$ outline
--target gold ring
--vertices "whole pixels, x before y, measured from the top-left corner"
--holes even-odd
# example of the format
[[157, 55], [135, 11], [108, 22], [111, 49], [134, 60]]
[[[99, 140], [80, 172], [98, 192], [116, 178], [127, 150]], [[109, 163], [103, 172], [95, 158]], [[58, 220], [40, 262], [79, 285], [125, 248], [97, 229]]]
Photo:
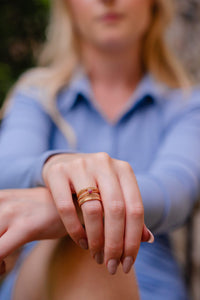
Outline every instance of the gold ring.
[[88, 201], [96, 200], [101, 201], [102, 201], [100, 195], [100, 193], [97, 187], [89, 187], [85, 189], [83, 189], [77, 193], [77, 198], [79, 206], [80, 206], [84, 203]]
[[87, 193], [89, 192], [83, 194], [78, 198], [78, 202], [79, 201], [88, 196], [92, 196], [91, 195], [94, 197], [99, 197], [99, 193], [93, 192], [95, 193]]
[[94, 201], [95, 200], [102, 201], [100, 197], [89, 196], [85, 198], [84, 197], [81, 201], [77, 202], [79, 203], [79, 207], [80, 206], [84, 203], [88, 201]]
[[96, 187], [87, 187], [89, 188], [81, 189], [77, 194], [77, 198], [79, 198], [82, 194], [86, 192], [90, 194], [95, 193], [93, 192], [98, 193], [99, 193], [99, 189]]

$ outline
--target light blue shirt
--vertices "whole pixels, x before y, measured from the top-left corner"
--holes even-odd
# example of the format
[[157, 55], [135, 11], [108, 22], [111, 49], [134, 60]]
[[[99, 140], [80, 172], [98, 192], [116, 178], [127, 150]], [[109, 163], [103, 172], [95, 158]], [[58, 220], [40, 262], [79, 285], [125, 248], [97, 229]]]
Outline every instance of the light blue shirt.
[[[0, 174], [0, 188], [22, 188], [33, 187], [44, 184], [42, 177], [42, 168], [45, 161], [52, 153], [75, 151], [84, 153], [107, 152], [111, 157], [129, 162], [135, 173], [143, 200], [146, 225], [157, 235], [153, 245], [142, 243], [135, 266], [140, 288], [142, 300], [180, 300], [187, 298], [177, 264], [175, 263], [171, 250], [170, 242], [166, 233], [175, 228], [182, 225], [187, 219], [200, 193], [200, 94], [199, 90], [194, 90], [188, 95], [179, 90], [171, 89], [155, 81], [151, 75], [146, 75], [132, 95], [120, 115], [113, 122], [109, 122], [96, 102], [88, 79], [84, 72], [77, 72], [69, 83], [57, 96], [57, 108], [73, 129], [77, 138], [77, 149], [71, 149], [67, 140], [37, 99], [37, 93], [17, 90], [12, 99], [11, 104], [2, 123], [0, 137], [0, 164], [2, 172]], [[7, 300], [11, 296], [4, 295], [3, 299]], [[3, 287], [6, 292], [6, 281]]]

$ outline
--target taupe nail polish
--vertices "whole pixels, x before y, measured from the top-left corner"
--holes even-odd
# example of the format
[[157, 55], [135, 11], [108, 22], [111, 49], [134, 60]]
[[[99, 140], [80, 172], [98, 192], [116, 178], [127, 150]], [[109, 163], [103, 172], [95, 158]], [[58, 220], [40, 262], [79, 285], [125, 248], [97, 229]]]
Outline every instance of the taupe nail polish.
[[124, 273], [128, 273], [130, 271], [133, 264], [133, 258], [134, 257], [128, 256], [124, 258], [123, 265], [122, 266]]
[[94, 257], [97, 263], [99, 264], [103, 264], [104, 260], [104, 255], [103, 251], [99, 251], [101, 252], [96, 253]]
[[87, 250], [88, 248], [88, 243], [86, 239], [84, 238], [83, 238], [79, 240], [79, 244], [82, 249]]
[[118, 265], [118, 261], [115, 259], [110, 259], [107, 264], [107, 268], [110, 274], [113, 275], [116, 273]]

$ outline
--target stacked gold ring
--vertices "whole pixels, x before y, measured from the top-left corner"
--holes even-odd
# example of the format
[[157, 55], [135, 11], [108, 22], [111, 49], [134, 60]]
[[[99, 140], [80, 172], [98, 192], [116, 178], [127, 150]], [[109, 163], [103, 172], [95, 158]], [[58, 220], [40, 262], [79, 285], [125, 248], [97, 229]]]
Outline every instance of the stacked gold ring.
[[77, 195], [78, 202], [79, 206], [80, 206], [87, 201], [98, 200], [98, 201], [102, 201], [100, 195], [99, 189], [96, 187], [90, 187], [83, 189], [78, 192]]

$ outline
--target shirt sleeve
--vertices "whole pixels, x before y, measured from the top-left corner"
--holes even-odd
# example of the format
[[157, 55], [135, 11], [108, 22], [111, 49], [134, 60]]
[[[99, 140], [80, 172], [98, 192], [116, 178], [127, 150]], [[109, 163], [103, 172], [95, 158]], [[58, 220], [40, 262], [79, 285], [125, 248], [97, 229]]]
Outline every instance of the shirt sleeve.
[[71, 152], [69, 149], [50, 150], [50, 141], [53, 123], [49, 115], [45, 111], [40, 103], [35, 99], [23, 94], [22, 92], [18, 91], [13, 97], [1, 125], [0, 138], [0, 189], [17, 188], [25, 188], [30, 187], [43, 186], [44, 184], [42, 176], [42, 167], [47, 158], [54, 154], [58, 153]]
[[145, 219], [146, 225], [156, 233], [163, 233], [182, 225], [187, 219], [200, 195], [200, 101], [198, 99], [189, 103], [184, 109], [171, 119], [166, 128], [165, 133], [157, 153], [155, 154], [155, 158], [147, 172], [142, 174], [136, 174], [139, 187], [143, 201], [145, 213]]

